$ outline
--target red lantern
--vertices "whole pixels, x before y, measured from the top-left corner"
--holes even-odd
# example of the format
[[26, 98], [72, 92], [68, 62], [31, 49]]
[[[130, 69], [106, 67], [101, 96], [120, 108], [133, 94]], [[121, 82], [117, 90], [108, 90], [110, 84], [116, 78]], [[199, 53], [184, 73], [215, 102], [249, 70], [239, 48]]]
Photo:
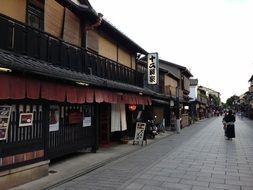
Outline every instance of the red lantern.
[[128, 107], [129, 110], [131, 111], [135, 111], [136, 109], [136, 105], [130, 104]]

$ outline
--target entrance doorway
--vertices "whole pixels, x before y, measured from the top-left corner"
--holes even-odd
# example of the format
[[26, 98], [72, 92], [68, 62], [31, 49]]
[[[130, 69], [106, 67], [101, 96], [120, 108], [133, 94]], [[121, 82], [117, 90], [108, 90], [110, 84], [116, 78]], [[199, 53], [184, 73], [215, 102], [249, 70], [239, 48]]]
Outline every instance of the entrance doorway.
[[111, 123], [110, 118], [111, 108], [110, 104], [104, 103], [100, 103], [102, 104], [99, 104], [99, 122], [98, 126], [99, 124], [99, 145], [108, 145], [110, 142], [110, 130], [111, 132], [110, 123]]

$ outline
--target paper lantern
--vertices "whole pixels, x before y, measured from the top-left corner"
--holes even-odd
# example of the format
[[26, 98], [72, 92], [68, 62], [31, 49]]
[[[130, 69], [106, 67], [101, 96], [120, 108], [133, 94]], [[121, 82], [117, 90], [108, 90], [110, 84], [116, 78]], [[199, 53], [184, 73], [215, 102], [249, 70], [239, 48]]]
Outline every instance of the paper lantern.
[[130, 104], [128, 107], [129, 110], [131, 111], [135, 111], [136, 109], [136, 105]]

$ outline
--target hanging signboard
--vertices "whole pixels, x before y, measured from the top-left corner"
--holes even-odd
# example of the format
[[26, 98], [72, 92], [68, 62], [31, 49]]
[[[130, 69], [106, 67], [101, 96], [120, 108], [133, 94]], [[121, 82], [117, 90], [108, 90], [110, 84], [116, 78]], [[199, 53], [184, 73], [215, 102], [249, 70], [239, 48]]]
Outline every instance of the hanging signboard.
[[159, 79], [158, 81], [159, 75], [159, 64], [158, 53], [149, 53], [147, 57], [147, 68], [148, 84], [158, 84], [159, 82], [158, 83]]
[[19, 122], [19, 127], [32, 126], [33, 122], [33, 113], [20, 113]]
[[72, 111], [68, 113], [68, 118], [69, 124], [80, 124], [82, 121], [82, 113], [78, 111]]
[[137, 141], [137, 143], [142, 142], [143, 142], [144, 138], [143, 140], [144, 136], [144, 132], [146, 127], [146, 123], [138, 122], [137, 121], [136, 126], [134, 141], [134, 145]]
[[0, 106], [0, 140], [5, 140], [7, 139], [8, 131], [9, 124], [11, 112], [11, 106]]

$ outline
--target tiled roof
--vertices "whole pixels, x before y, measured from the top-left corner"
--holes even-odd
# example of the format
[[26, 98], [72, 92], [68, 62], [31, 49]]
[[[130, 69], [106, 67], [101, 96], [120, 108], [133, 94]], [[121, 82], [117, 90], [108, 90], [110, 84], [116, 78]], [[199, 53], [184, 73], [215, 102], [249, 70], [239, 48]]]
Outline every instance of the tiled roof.
[[136, 86], [105, 79], [93, 75], [89, 75], [82, 73], [54, 66], [50, 63], [23, 55], [12, 53], [14, 52], [5, 51], [0, 49], [0, 67], [5, 67], [13, 70], [14, 71], [24, 72], [32, 74], [36, 74], [42, 76], [69, 81], [77, 82], [78, 81], [82, 81], [87, 83], [91, 85], [110, 88], [124, 91], [128, 91], [137, 93], [142, 92], [143, 94], [150, 95], [157, 97], [165, 97], [164, 95], [155, 92], [147, 88], [143, 88]]
[[249, 80], [250, 81], [248, 82], [253, 81], [253, 74]]

